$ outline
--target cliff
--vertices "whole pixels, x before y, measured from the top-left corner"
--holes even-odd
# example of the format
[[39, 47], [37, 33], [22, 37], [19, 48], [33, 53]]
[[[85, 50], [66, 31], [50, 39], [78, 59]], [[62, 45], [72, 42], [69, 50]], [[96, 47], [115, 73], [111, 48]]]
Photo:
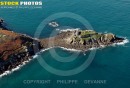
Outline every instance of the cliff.
[[[21, 62], [28, 60], [30, 57], [31, 59], [31, 56], [35, 54], [33, 49], [34, 43], [35, 42], [39, 43], [39, 41], [38, 40], [34, 40], [34, 39], [25, 35], [16, 33], [8, 30], [0, 29], [0, 74], [7, 70], [12, 70], [10, 69], [14, 68], [19, 65], [23, 63]], [[40, 44], [39, 47], [40, 49]]]
[[[2, 24], [3, 24], [3, 20], [0, 20], [0, 74], [8, 70], [11, 70], [17, 66], [21, 64], [22, 64], [22, 62], [26, 61], [30, 58], [31, 59], [34, 54], [35, 56], [35, 53], [41, 51], [39, 50], [44, 49], [52, 47], [63, 47], [67, 48], [80, 50], [82, 51], [86, 51], [93, 47], [101, 47], [102, 45], [104, 46], [108, 46], [114, 43], [122, 42], [125, 39], [121, 38], [120, 38], [111, 33], [108, 34], [98, 33], [92, 30], [76, 30], [60, 31], [56, 36], [48, 38], [40, 39], [35, 39], [26, 35], [18, 33], [16, 33], [7, 29], [4, 28]], [[37, 48], [37, 50], [35, 52], [34, 49], [36, 46]]]

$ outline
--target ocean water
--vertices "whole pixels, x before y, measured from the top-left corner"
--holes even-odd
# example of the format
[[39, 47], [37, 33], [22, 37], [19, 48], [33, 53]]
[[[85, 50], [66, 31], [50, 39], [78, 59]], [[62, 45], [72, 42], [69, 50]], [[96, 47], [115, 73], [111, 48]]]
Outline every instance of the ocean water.
[[[72, 76], [58, 76], [47, 71], [39, 64], [38, 59], [41, 57], [38, 57], [28, 63], [20, 69], [8, 75], [1, 78], [0, 79], [0, 87], [5, 88], [40, 88], [80, 88], [78, 87], [85, 88], [120, 88], [130, 88], [129, 82], [130, 78], [130, 64], [129, 66], [130, 60], [130, 45], [128, 42], [127, 44], [119, 46], [112, 46], [97, 50], [94, 59], [90, 65], [90, 66], [80, 73]], [[42, 9], [0, 9], [0, 17], [2, 17], [7, 22], [6, 25], [12, 30], [21, 33], [27, 34], [33, 37], [38, 26], [41, 22], [42, 21], [49, 16], [60, 12], [71, 12], [79, 15], [85, 18], [92, 26], [95, 31], [100, 32], [111, 32], [119, 36], [121, 36], [126, 37], [129, 41], [130, 37], [130, 2], [129, 0], [70, 0], [72, 1], [64, 0], [42, 0], [44, 4]], [[77, 67], [82, 64], [87, 59], [90, 52], [90, 51], [86, 52], [86, 56], [82, 53], [79, 54], [77, 58], [73, 61], [64, 63], [56, 61], [49, 51], [45, 51], [40, 54], [47, 63], [51, 66], [58, 69], [65, 70], [72, 69]], [[54, 20], [57, 21], [60, 25], [61, 26], [68, 26], [74, 28], [79, 28], [84, 29], [84, 26], [80, 23], [73, 19], [63, 18], [59, 19]], [[51, 84], [35, 84], [37, 83], [26, 84], [25, 85], [24, 80], [52, 80]], [[52, 33], [53, 29], [53, 28], [46, 26], [43, 30], [40, 36], [40, 38], [47, 37]], [[71, 55], [77, 52], [72, 52], [56, 48], [56, 52], [61, 56], [66, 57]], [[57, 85], [56, 80], [77, 80], [80, 82], [79, 83], [75, 85], [69, 84], [58, 84]], [[83, 80], [105, 80], [108, 81], [104, 84], [85, 84], [84, 85]]]

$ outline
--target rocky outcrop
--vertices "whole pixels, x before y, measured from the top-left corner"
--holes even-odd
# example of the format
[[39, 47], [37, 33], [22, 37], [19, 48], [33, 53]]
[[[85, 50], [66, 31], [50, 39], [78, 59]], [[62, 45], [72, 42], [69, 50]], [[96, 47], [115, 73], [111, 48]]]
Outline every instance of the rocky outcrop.
[[55, 47], [53, 46], [57, 47], [58, 46], [68, 48], [75, 49], [83, 51], [87, 51], [89, 49], [93, 47], [99, 47], [103, 45], [106, 46], [108, 46], [114, 43], [122, 42], [125, 39], [121, 38], [120, 38], [111, 33], [106, 34], [98, 33], [92, 30], [76, 30], [72, 31], [67, 31], [59, 33], [58, 35], [50, 38], [43, 39], [39, 42], [41, 42], [41, 46], [44, 48], [51, 47]]
[[10, 30], [9, 29], [5, 27], [5, 24], [3, 19], [1, 17], [0, 20], [0, 29], [6, 30]]
[[0, 24], [1, 26], [4, 21], [1, 17], [0, 19]]

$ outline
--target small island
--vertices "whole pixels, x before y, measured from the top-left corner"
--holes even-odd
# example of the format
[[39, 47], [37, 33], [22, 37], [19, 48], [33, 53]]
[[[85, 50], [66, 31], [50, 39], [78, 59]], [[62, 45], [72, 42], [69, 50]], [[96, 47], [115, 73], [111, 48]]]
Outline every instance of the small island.
[[[61, 30], [56, 36], [48, 38], [38, 39], [33, 38], [24, 34], [16, 33], [10, 30], [8, 30], [2, 25], [3, 21], [4, 20], [0, 20], [0, 74], [2, 74], [6, 71], [12, 71], [12, 69], [17, 67], [18, 66], [23, 64], [23, 62], [27, 61], [30, 59], [32, 59], [35, 54], [41, 50], [53, 47], [63, 47], [65, 48], [78, 50], [83, 51], [87, 51], [91, 49], [92, 48], [99, 48], [103, 46], [109, 46], [115, 43], [119, 43], [124, 41], [126, 39], [118, 37], [115, 35], [111, 33], [98, 33], [92, 30], [78, 30], [80, 29], [74, 30]], [[36, 46], [38, 50], [34, 51], [34, 47]]]

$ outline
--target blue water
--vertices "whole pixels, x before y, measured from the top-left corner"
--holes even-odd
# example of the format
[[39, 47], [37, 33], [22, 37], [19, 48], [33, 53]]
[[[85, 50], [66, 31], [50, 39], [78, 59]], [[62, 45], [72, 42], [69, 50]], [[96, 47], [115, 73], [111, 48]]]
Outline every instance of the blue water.
[[[38, 58], [33, 60], [19, 70], [12, 73], [12, 74], [5, 76], [4, 77], [0, 79], [0, 87], [5, 88], [21, 88], [25, 87], [26, 88], [41, 88], [39, 87], [46, 88], [91, 88], [130, 88], [129, 82], [130, 78], [130, 53], [129, 55], [130, 49], [130, 45], [129, 43], [124, 46], [109, 47], [102, 49], [97, 50], [96, 55], [89, 67], [80, 73], [76, 75], [66, 77], [54, 75], [47, 71], [41, 66], [37, 60]], [[41, 21], [53, 14], [60, 12], [71, 12], [79, 15], [87, 19], [94, 29], [95, 30], [99, 32], [111, 32], [117, 34], [115, 35], [127, 37], [127, 39], [130, 39], [130, 4], [129, 0], [70, 0], [43, 0], [43, 8], [41, 9], [0, 9], [0, 16], [7, 22], [7, 26], [13, 30], [14, 31], [27, 34], [33, 37], [36, 30]], [[86, 52], [86, 53], [85, 57], [82, 53], [75, 59], [77, 60], [67, 63], [62, 63], [57, 61], [50, 55], [49, 51], [44, 51], [41, 55], [48, 64], [53, 67], [64, 70], [75, 68], [82, 64], [87, 58], [90, 52]], [[65, 26], [70, 26], [74, 28], [79, 28], [84, 29], [84, 26], [78, 22], [75, 21], [71, 19], [64, 18], [62, 19], [58, 19], [56, 20], [60, 25]], [[51, 84], [34, 84], [36, 83], [28, 84], [24, 84], [23, 81], [25, 80], [52, 80]], [[56, 80], [78, 80], [79, 82], [78, 84], [74, 85], [69, 84], [67, 85], [64, 84], [62, 85], [56, 83]], [[87, 84], [85, 85], [82, 81], [84, 80], [107, 80], [106, 84], [90, 84], [92, 85]], [[57, 48], [56, 50], [59, 55], [64, 57], [69, 56], [75, 52], [70, 52]], [[40, 37], [47, 37], [51, 33], [53, 29], [50, 27], [45, 27], [42, 32]]]

